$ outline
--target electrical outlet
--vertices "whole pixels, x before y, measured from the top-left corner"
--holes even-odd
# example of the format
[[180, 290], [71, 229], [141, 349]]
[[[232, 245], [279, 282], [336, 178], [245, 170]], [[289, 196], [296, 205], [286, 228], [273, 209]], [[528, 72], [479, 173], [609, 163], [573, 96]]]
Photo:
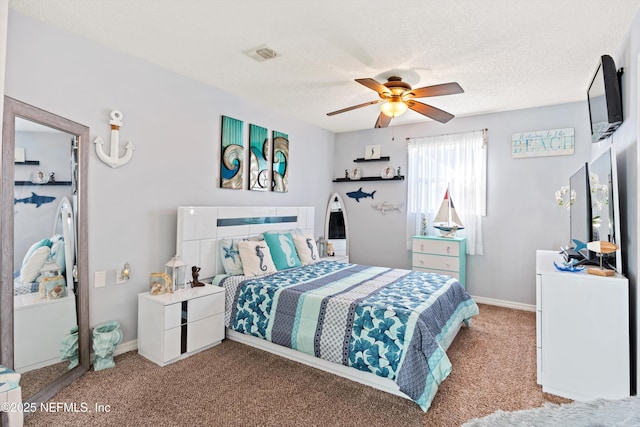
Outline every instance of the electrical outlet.
[[96, 271], [94, 277], [94, 287], [96, 288], [105, 287], [106, 283], [106, 271]]

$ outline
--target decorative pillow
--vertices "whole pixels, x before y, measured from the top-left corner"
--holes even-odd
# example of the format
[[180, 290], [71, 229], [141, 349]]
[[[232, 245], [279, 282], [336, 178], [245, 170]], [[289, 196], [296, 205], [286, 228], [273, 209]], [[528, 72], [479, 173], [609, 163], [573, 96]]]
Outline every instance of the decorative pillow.
[[20, 274], [20, 282], [27, 283], [34, 282], [39, 275], [40, 275], [40, 271], [49, 257], [51, 252], [49, 246], [42, 246], [35, 250], [25, 264], [22, 266]]
[[219, 242], [219, 251], [222, 263], [226, 273], [230, 275], [243, 275], [243, 266], [239, 251], [238, 250], [238, 242], [241, 240], [235, 239], [221, 239]]
[[264, 241], [238, 241], [237, 244], [241, 260], [243, 265], [244, 275], [254, 276], [278, 272], [274, 264], [269, 247]]
[[51, 248], [52, 244], [50, 240], [48, 239], [42, 239], [42, 240], [35, 243], [28, 249], [24, 257], [21, 266], [22, 264], [21, 270], [31, 257], [36, 250], [41, 247], [45, 246]]
[[319, 261], [320, 258], [316, 243], [312, 235], [307, 234], [305, 235], [293, 235], [293, 239], [297, 252], [302, 264], [305, 265], [312, 264]]
[[282, 270], [302, 266], [301, 262], [298, 256], [292, 235], [289, 233], [264, 233], [264, 239], [268, 246], [271, 252], [273, 260], [277, 270]]
[[51, 260], [57, 264], [60, 268], [60, 272], [64, 273], [66, 268], [65, 255], [65, 248], [64, 241], [62, 236], [56, 233], [51, 239], [51, 252], [50, 256]]

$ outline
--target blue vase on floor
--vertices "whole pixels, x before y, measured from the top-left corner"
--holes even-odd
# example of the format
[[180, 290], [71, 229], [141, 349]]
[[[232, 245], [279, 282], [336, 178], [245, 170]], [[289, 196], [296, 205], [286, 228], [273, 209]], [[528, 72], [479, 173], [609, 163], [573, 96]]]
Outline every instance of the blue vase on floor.
[[95, 357], [93, 364], [94, 368], [94, 371], [115, 367], [115, 363], [113, 357], [113, 353], [116, 347], [122, 341], [122, 333], [119, 321], [108, 321], [95, 326], [93, 330], [93, 342], [92, 346], [94, 351]]
[[79, 327], [75, 326], [71, 329], [69, 334], [63, 337], [61, 344], [60, 352], [60, 356], [62, 361], [68, 360], [70, 363], [68, 369], [72, 369], [79, 365], [78, 354], [78, 328]]

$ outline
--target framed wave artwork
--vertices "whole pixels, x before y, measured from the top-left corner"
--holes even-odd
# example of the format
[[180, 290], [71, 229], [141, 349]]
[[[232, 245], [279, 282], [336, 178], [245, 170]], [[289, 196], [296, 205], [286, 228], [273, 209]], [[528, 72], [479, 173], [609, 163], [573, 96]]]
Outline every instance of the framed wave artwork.
[[272, 169], [272, 190], [275, 192], [288, 192], [288, 175], [289, 153], [289, 142], [288, 135], [277, 131], [273, 131], [273, 146]]
[[244, 154], [243, 131], [243, 121], [222, 115], [221, 142], [221, 156], [220, 175], [221, 179], [220, 184], [221, 188], [242, 189], [243, 181]]
[[268, 162], [268, 158], [270, 151], [270, 141], [267, 129], [253, 124], [251, 124], [249, 128], [250, 162], [249, 185], [249, 190], [262, 191], [269, 191]]

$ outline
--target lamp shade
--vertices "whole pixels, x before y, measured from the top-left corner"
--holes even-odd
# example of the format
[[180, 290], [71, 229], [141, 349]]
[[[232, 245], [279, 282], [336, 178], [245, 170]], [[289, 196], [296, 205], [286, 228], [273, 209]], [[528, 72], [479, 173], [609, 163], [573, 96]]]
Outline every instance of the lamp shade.
[[405, 102], [401, 101], [387, 101], [380, 104], [380, 109], [382, 113], [392, 118], [397, 117], [405, 113], [408, 108], [408, 106]]

